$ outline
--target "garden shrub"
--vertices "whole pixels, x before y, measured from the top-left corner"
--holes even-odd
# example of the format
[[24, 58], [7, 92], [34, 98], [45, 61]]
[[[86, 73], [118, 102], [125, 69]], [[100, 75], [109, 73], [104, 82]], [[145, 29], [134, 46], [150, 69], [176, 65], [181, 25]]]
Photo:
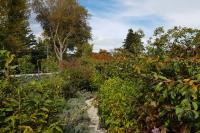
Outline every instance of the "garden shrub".
[[106, 80], [104, 80], [102, 75], [97, 71], [95, 71], [90, 78], [90, 80], [89, 78], [91, 88], [96, 91], [99, 89], [104, 82]]
[[48, 72], [46, 73], [56, 72], [60, 69], [59, 68], [57, 60], [55, 57], [49, 56], [48, 59], [43, 59], [41, 63], [41, 68], [42, 72], [45, 72], [43, 73]]
[[14, 70], [16, 67], [16, 66], [11, 65], [14, 59], [15, 55], [12, 54], [8, 51], [4, 50], [0, 50], [0, 77], [2, 78], [6, 78], [6, 80], [8, 80], [10, 75]]
[[65, 64], [65, 69], [63, 73], [64, 78], [66, 81], [63, 90], [63, 92], [66, 98], [75, 96], [76, 92], [80, 90], [94, 91], [94, 88], [92, 88], [91, 82], [90, 80], [94, 72], [94, 71], [93, 67], [86, 63], [81, 61], [82, 60], [73, 60]]
[[[12, 88], [9, 94], [1, 94], [2, 101], [0, 103], [1, 108], [0, 111], [0, 117], [1, 123], [0, 130], [2, 133], [7, 132], [45, 132], [43, 131], [50, 132], [62, 132], [62, 124], [65, 124], [60, 120], [59, 113], [62, 113], [63, 108], [67, 105], [65, 100], [62, 96], [62, 87], [63, 81], [59, 76], [54, 76], [49, 78], [45, 77], [40, 79], [40, 81], [33, 80], [26, 83], [21, 83], [24, 81], [18, 81], [18, 85]], [[3, 89], [2, 84], [1, 85], [1, 89]]]
[[131, 81], [135, 80], [139, 77], [135, 77], [138, 75], [135, 75], [134, 71], [134, 67], [133, 67], [138, 61], [138, 59], [137, 58], [129, 57], [120, 57], [116, 56], [118, 57], [112, 57], [116, 60], [112, 60], [108, 62], [104, 62], [96, 64], [95, 68], [101, 75], [104, 80], [106, 80], [112, 77], [118, 77], [124, 80]]
[[34, 64], [31, 63], [31, 56], [30, 55], [26, 55], [20, 58], [18, 58], [18, 68], [21, 74], [28, 74], [33, 73], [35, 68]]
[[[179, 132], [196, 132], [200, 131], [200, 112], [199, 114], [200, 100], [200, 81], [199, 77], [200, 71], [200, 65], [199, 58], [195, 57], [183, 59], [177, 58], [172, 59], [171, 57], [166, 56], [161, 59], [154, 56], [140, 56], [139, 59], [135, 59], [134, 61], [124, 60], [125, 63], [120, 65], [116, 65], [117, 62], [108, 63], [97, 67], [104, 80], [106, 80], [99, 90], [99, 99], [100, 97], [99, 106], [101, 121], [108, 130], [108, 132], [151, 132], [154, 128], [159, 130], [162, 132], [170, 132], [174, 133]], [[126, 124], [121, 123], [131, 122], [128, 128]], [[124, 101], [120, 101], [121, 99], [125, 99]], [[129, 83], [133, 84], [131, 87]], [[128, 67], [132, 68], [126, 69]]]
[[[62, 77], [58, 75], [51, 75], [53, 76], [44, 77], [34, 80], [29, 81], [28, 79], [26, 82], [21, 77], [19, 80], [10, 78], [0, 78], [0, 133], [15, 132], [19, 132], [30, 133], [34, 132], [38, 133], [45, 132], [56, 132], [54, 133], [62, 132], [63, 124], [66, 124], [65, 121], [60, 118], [59, 114], [61, 114], [63, 110], [66, 106], [66, 102], [62, 94], [62, 88], [64, 81]], [[13, 66], [9, 66], [13, 59], [8, 56], [4, 56], [5, 63], [5, 67], [1, 68], [9, 68]], [[3, 69], [8, 71], [9, 69]], [[6, 72], [2, 74], [9, 73]]]
[[107, 127], [109, 132], [127, 132], [132, 130], [133, 125], [135, 125], [135, 121], [132, 119], [134, 114], [133, 109], [132, 109], [134, 105], [133, 104], [134, 98], [137, 93], [136, 92], [135, 86], [131, 83], [123, 80], [119, 78], [112, 78], [108, 80], [101, 86], [101, 87], [99, 91], [99, 110], [101, 118], [101, 121], [105, 127]]
[[[141, 97], [139, 97], [138, 102], [140, 105], [140, 111], [143, 113], [137, 112], [140, 116], [137, 123], [144, 123], [141, 130], [149, 131], [155, 127], [157, 127], [161, 130], [166, 130], [166, 129], [170, 132], [181, 132], [185, 131], [192, 132], [196, 132], [200, 130], [198, 125], [200, 124], [199, 111], [200, 111], [199, 107], [200, 103], [199, 102], [199, 98], [200, 80], [197, 78], [200, 71], [199, 70], [200, 65], [196, 62], [187, 61], [181, 60], [170, 60], [172, 61], [166, 60], [168, 61], [161, 61], [157, 62], [163, 67], [157, 67], [157, 69], [153, 69], [148, 72], [150, 73], [146, 75], [146, 88], [143, 89], [148, 91], [142, 93]], [[143, 97], [144, 101], [139, 100]], [[150, 65], [155, 65], [154, 63]]]

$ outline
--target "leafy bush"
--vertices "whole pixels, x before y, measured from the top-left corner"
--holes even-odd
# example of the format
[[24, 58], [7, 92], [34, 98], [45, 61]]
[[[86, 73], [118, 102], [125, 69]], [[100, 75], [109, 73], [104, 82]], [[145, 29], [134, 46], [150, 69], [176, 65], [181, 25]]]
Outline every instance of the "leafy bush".
[[26, 55], [18, 59], [18, 64], [19, 62], [18, 67], [18, 68], [21, 74], [28, 74], [33, 73], [35, 68], [34, 64], [31, 63], [31, 56], [30, 55]]
[[11, 62], [12, 63], [15, 56], [8, 51], [4, 50], [0, 50], [0, 77], [4, 77], [4, 78], [8, 79], [10, 74], [15, 68], [14, 66], [11, 66]]
[[99, 104], [99, 109], [101, 117], [101, 120], [104, 126], [107, 127], [110, 132], [127, 132], [132, 130], [133, 125], [135, 125], [135, 121], [132, 118], [134, 114], [133, 109], [132, 111], [133, 103], [133, 98], [134, 98], [136, 94], [136, 90], [134, 85], [131, 83], [123, 80], [119, 78], [112, 78], [108, 80], [101, 86], [101, 87], [99, 91], [99, 99], [100, 97]]
[[48, 59], [43, 59], [41, 63], [41, 68], [42, 72], [57, 72], [59, 69], [58, 63], [56, 59], [55, 58], [50, 56]]
[[[1, 126], [0, 128], [1, 132], [17, 132], [21, 131], [26, 132], [41, 132], [45, 131], [52, 132], [62, 132], [62, 128], [61, 124], [63, 124], [58, 115], [60, 112], [61, 114], [63, 109], [66, 105], [66, 101], [62, 96], [62, 92], [61, 88], [62, 88], [63, 81], [60, 77], [54, 76], [50, 78], [45, 77], [43, 80], [43, 78], [38, 81], [33, 80], [25, 84], [19, 81], [17, 86], [12, 88], [9, 93], [3, 94], [1, 93], [2, 100], [0, 104], [1, 108], [0, 112]], [[5, 85], [2, 87], [3, 84], [1, 84], [1, 89], [5, 89]]]
[[[13, 132], [22, 132], [26, 133], [37, 132], [62, 132], [62, 125], [65, 124], [62, 120], [59, 115], [63, 110], [66, 106], [66, 102], [62, 94], [62, 87], [64, 83], [63, 78], [58, 75], [56, 76], [54, 75], [49, 77], [42, 77], [37, 80], [28, 80], [24, 83], [25, 80], [23, 78], [19, 80], [14, 79], [10, 78], [11, 79], [5, 78], [6, 79], [1, 78], [0, 83], [0, 130], [2, 133]], [[11, 68], [10, 64], [13, 58], [11, 58], [8, 56], [4, 56], [5, 65], [4, 70], [10, 70], [5, 68]]]
[[93, 73], [89, 80], [90, 81], [90, 85], [93, 90], [98, 90], [104, 82], [105, 81], [102, 75], [97, 71]]
[[63, 92], [66, 98], [73, 97], [76, 92], [80, 90], [84, 90], [93, 91], [90, 80], [92, 75], [94, 71], [92, 67], [85, 63], [79, 60], [74, 60], [72, 61], [67, 63], [65, 67], [66, 67], [65, 71], [62, 73], [66, 73], [64, 74], [64, 78], [66, 79], [65, 85], [63, 89]]
[[200, 130], [198, 125], [200, 124], [199, 113], [199, 104], [200, 106], [199, 99], [199, 92], [200, 80], [197, 78], [199, 74], [199, 67], [200, 67], [196, 61], [194, 62], [191, 60], [187, 61], [179, 60], [170, 60], [166, 59], [168, 60], [158, 61], [156, 64], [151, 62], [151, 68], [148, 73], [144, 76], [146, 84], [146, 86], [142, 92], [140, 92], [141, 96], [137, 98], [138, 103], [141, 112], [137, 112], [139, 115], [139, 120], [137, 117], [138, 124], [142, 124], [140, 131], [149, 131], [155, 127], [159, 127], [161, 131], [167, 130], [170, 132], [196, 132]]
[[[189, 57], [185, 59], [177, 58], [172, 59], [172, 58], [164, 55], [162, 59], [155, 56], [141, 56], [132, 61], [128, 60], [123, 61], [126, 62], [120, 65], [113, 63], [98, 67], [102, 77], [107, 80], [101, 87], [99, 94], [100, 101], [99, 106], [101, 118], [104, 125], [111, 132], [152, 132], [153, 128], [157, 128], [163, 132], [198, 132], [200, 129], [200, 115], [199, 111], [200, 101], [199, 97], [200, 91], [200, 81], [199, 77], [200, 71], [200, 63], [198, 57]], [[132, 122], [129, 126], [122, 124], [122, 121], [129, 122], [129, 120]], [[125, 101], [121, 103], [120, 99], [125, 99]], [[128, 83], [134, 83], [131, 87]], [[124, 89], [130, 87], [130, 89]], [[114, 77], [121, 77], [119, 78]]]
[[135, 64], [139, 61], [138, 58], [136, 58], [129, 54], [125, 53], [125, 55], [119, 54], [119, 55], [117, 54], [112, 57], [114, 59], [104, 63], [104, 62], [96, 64], [95, 69], [96, 67], [97, 72], [99, 72], [104, 80], [106, 80], [112, 77], [118, 77], [124, 80], [131, 81], [137, 79], [135, 74], [134, 71], [134, 64]]

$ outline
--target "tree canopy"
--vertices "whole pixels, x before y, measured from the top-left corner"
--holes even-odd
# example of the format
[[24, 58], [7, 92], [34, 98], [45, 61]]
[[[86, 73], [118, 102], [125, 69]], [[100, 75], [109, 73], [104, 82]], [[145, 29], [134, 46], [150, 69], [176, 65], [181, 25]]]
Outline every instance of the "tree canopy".
[[28, 19], [29, 17], [29, 6], [27, 0], [6, 0], [8, 1], [1, 0], [0, 3], [0, 45], [1, 49], [5, 49], [10, 51], [13, 53], [17, 54], [27, 49], [28, 46], [30, 42], [30, 40], [29, 36], [31, 31], [30, 31]]
[[149, 45], [151, 50], [151, 54], [159, 55], [163, 55], [166, 54], [172, 56], [186, 57], [190, 57], [198, 55], [200, 52], [200, 43], [199, 45], [200, 31], [197, 29], [190, 28], [184, 27], [179, 27], [175, 26], [175, 27], [166, 31], [165, 31], [163, 27], [158, 27], [154, 32], [154, 34], [152, 38], [150, 38]]
[[36, 19], [40, 22], [44, 30], [45, 34], [51, 41], [54, 46], [54, 50], [59, 61], [60, 62], [62, 62], [63, 58], [63, 56], [66, 52], [67, 48], [72, 48], [77, 47], [82, 44], [86, 43], [91, 37], [90, 31], [90, 27], [88, 26], [87, 19], [89, 15], [86, 9], [80, 5], [79, 4], [76, 0], [34, 0], [33, 3], [33, 8], [35, 12], [37, 15]]
[[124, 41], [124, 46], [123, 44], [124, 49], [134, 54], [135, 55], [140, 54], [144, 49], [144, 48], [143, 44], [142, 39], [144, 36], [144, 34], [142, 30], [139, 30], [135, 32], [131, 29], [129, 29], [126, 39]]

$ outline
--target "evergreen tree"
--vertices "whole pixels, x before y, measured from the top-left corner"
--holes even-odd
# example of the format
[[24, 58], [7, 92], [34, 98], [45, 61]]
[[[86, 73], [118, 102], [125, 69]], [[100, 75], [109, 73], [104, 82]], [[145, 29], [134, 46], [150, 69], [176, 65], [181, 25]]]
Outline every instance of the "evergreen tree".
[[29, 9], [27, 0], [5, 0], [7, 1], [2, 1], [0, 5], [0, 19], [1, 17], [0, 26], [1, 27], [0, 34], [0, 43], [1, 43], [0, 47], [1, 49], [5, 49], [10, 51], [13, 53], [18, 54], [25, 50], [28, 47], [30, 40], [28, 39], [30, 34], [30, 30], [28, 21], [29, 13]]
[[3, 41], [6, 35], [5, 34], [7, 19], [7, 11], [6, 4], [7, 6], [7, 1], [3, 0], [0, 0], [0, 49], [4, 49]]
[[144, 36], [144, 35], [143, 31], [139, 30], [135, 32], [131, 29], [129, 29], [127, 36], [124, 42], [124, 46], [123, 44], [124, 49], [130, 52], [135, 55], [140, 54], [144, 49], [144, 48], [143, 44], [142, 39]]

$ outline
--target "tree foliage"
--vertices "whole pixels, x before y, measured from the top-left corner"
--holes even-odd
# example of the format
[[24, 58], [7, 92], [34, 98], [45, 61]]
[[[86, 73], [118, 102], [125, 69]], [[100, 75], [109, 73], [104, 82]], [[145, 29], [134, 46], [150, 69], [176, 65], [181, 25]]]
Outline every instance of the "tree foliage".
[[35, 12], [37, 15], [37, 19], [41, 24], [45, 32], [45, 33], [50, 39], [54, 47], [54, 50], [57, 57], [61, 65], [63, 60], [63, 56], [66, 52], [68, 47], [69, 48], [74, 48], [74, 46], [78, 46], [87, 42], [90, 37], [90, 28], [87, 23], [88, 13], [86, 9], [84, 7], [80, 6], [78, 2], [74, 0], [34, 0], [33, 3], [33, 8]]
[[159, 27], [154, 31], [154, 35], [151, 39], [150, 37], [149, 45], [150, 43], [149, 51], [151, 54], [158, 55], [166, 55], [183, 57], [184, 58], [190, 56], [190, 57], [194, 56], [199, 55], [200, 51], [199, 46], [199, 41], [200, 31], [197, 29], [190, 28], [184, 27], [175, 27], [166, 31], [165, 31], [163, 27]]
[[[118, 49], [113, 56], [114, 60], [105, 64], [98, 64], [98, 72], [101, 76], [101, 85], [99, 85], [99, 108], [102, 113], [101, 118], [103, 125], [111, 132], [149, 132], [158, 131], [164, 133], [170, 132], [174, 133], [179, 132], [183, 132], [187, 133], [200, 131], [199, 94], [200, 81], [199, 76], [200, 72], [199, 41], [199, 30], [185, 27], [175, 27], [166, 31], [161, 27], [156, 29], [147, 49], [147, 52], [136, 58], [130, 53], [123, 52], [123, 49]], [[131, 87], [127, 83], [124, 87], [125, 82], [129, 82], [133, 84]], [[125, 109], [131, 106], [131, 109]], [[128, 117], [124, 120], [124, 116]], [[127, 87], [128, 89], [123, 89]], [[129, 99], [128, 97], [133, 97]]]
[[31, 36], [30, 34], [30, 30], [28, 21], [29, 13], [29, 8], [27, 0], [10, 0], [4, 1], [6, 0], [1, 0], [0, 9], [0, 45], [1, 49], [3, 49], [11, 51], [13, 53], [17, 54], [27, 49], [29, 45], [30, 41], [29, 41]]
[[127, 36], [124, 42], [124, 46], [123, 44], [124, 49], [128, 51], [129, 52], [130, 52], [135, 55], [137, 55], [143, 52], [144, 48], [143, 44], [142, 39], [144, 36], [144, 34], [142, 30], [139, 30], [135, 32], [131, 29], [129, 29]]

